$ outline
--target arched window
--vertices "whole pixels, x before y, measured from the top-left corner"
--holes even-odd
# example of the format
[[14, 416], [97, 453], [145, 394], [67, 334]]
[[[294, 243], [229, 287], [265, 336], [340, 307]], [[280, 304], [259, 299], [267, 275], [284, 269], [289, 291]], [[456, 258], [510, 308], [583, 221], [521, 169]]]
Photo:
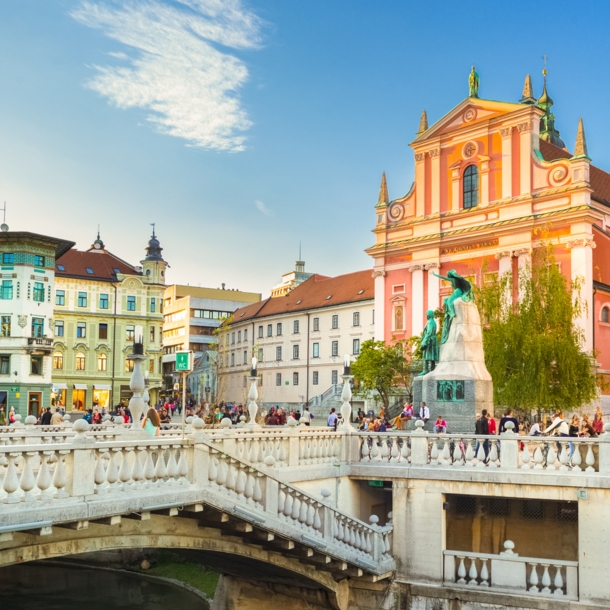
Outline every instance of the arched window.
[[107, 358], [106, 354], [102, 353], [98, 355], [97, 360], [97, 367], [98, 371], [106, 371], [107, 369]]
[[63, 368], [63, 355], [61, 352], [57, 352], [53, 354], [53, 369], [56, 370], [62, 370]]
[[605, 323], [609, 323], [609, 316], [610, 308], [606, 306], [601, 309], [601, 322]]
[[479, 180], [478, 169], [476, 165], [470, 165], [465, 170], [463, 176], [463, 205], [464, 209], [472, 208], [478, 205], [479, 199]]
[[85, 369], [85, 357], [84, 353], [80, 352], [76, 354], [75, 359], [75, 367], [77, 371], [84, 371]]

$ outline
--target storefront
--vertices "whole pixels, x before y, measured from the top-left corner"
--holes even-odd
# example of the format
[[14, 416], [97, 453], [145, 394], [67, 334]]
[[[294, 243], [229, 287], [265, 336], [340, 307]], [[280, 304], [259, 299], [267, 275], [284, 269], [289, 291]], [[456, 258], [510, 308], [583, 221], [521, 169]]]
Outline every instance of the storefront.
[[108, 409], [110, 406], [110, 397], [112, 386], [103, 384], [94, 384], [93, 389], [93, 407], [96, 407]]
[[51, 407], [57, 408], [62, 407], [65, 409], [66, 404], [67, 384], [63, 383], [55, 383], [51, 389]]
[[87, 384], [74, 384], [72, 394], [72, 410], [77, 410], [81, 411], [85, 410], [86, 406]]

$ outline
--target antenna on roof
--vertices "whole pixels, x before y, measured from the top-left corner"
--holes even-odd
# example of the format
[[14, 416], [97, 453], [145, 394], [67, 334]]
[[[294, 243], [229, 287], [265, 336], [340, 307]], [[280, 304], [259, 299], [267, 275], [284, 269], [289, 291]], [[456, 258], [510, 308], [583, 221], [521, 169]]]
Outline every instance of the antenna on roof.
[[154, 238], [155, 236], [155, 227], [156, 223], [150, 223], [153, 229], [152, 237]]
[[301, 241], [299, 241], [299, 260], [302, 260], [301, 255]]
[[3, 222], [1, 226], [0, 224], [0, 229], [2, 232], [6, 232], [10, 229], [6, 223], [6, 200], [4, 203], [4, 207], [2, 208], [3, 214]]

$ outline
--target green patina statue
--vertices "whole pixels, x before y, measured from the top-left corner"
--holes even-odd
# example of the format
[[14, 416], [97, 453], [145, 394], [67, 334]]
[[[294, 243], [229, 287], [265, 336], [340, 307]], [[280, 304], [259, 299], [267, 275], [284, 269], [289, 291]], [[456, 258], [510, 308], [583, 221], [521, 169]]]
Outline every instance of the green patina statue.
[[475, 98], [479, 97], [478, 91], [479, 87], [479, 74], [475, 71], [475, 67], [473, 64], [471, 72], [469, 75], [469, 97]]
[[439, 346], [437, 334], [437, 325], [434, 316], [434, 311], [430, 310], [427, 313], [427, 317], [428, 321], [421, 336], [421, 348], [423, 355], [424, 367], [420, 375], [424, 375], [433, 370], [434, 370], [436, 363], [439, 359]]
[[447, 341], [452, 321], [455, 316], [454, 302], [460, 297], [465, 302], [472, 302], [474, 299], [470, 282], [460, 275], [454, 270], [447, 271], [447, 277], [434, 273], [434, 275], [451, 283], [453, 288], [453, 293], [448, 297], [444, 299], [444, 312], [443, 327], [441, 339], [441, 344]]

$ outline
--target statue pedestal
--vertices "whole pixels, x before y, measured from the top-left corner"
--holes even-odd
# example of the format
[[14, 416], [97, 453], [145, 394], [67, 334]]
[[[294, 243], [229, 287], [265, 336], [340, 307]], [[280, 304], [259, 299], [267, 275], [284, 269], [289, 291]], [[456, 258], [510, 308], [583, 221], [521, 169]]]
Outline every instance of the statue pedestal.
[[439, 414], [447, 421], [447, 433], [474, 433], [476, 414], [485, 409], [493, 415], [493, 383], [490, 375], [485, 366], [482, 338], [482, 331], [479, 313], [475, 304], [457, 299], [454, 303], [456, 315], [452, 322], [447, 341], [440, 348], [440, 360], [434, 371], [415, 379], [413, 391], [414, 397], [414, 415], [418, 415], [422, 400], [426, 403], [430, 411], [430, 419], [425, 428], [431, 431]]

